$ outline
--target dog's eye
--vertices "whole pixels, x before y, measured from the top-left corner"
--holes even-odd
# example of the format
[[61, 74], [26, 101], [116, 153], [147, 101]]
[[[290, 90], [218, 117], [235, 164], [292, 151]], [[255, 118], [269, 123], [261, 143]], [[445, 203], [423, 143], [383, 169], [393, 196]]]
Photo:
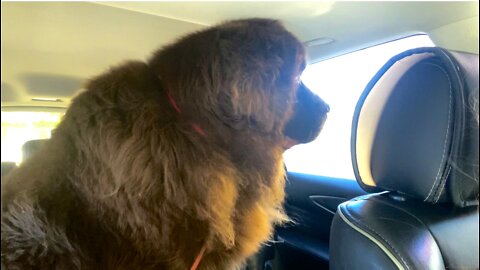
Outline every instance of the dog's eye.
[[301, 84], [302, 83], [300, 75], [299, 75], [295, 77], [295, 83], [299, 88]]
[[300, 67], [301, 72], [303, 72], [305, 70], [306, 66], [306, 62], [307, 61], [303, 60]]

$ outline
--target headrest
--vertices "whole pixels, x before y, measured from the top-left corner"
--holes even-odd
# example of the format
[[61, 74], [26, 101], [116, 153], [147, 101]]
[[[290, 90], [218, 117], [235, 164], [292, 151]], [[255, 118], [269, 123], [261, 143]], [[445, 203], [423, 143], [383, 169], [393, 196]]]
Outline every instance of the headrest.
[[479, 60], [478, 55], [458, 52], [450, 52], [440, 48], [418, 48], [401, 53], [388, 61], [368, 84], [357, 104], [353, 119], [351, 145], [352, 161], [356, 178], [362, 188], [368, 192], [393, 191], [431, 203], [448, 202], [460, 206], [478, 204], [479, 187], [478, 183], [479, 163], [478, 96]]
[[29, 158], [36, 152], [37, 152], [40, 147], [48, 140], [44, 139], [40, 139], [38, 140], [31, 140], [24, 143], [22, 147], [22, 157], [23, 161], [24, 161]]

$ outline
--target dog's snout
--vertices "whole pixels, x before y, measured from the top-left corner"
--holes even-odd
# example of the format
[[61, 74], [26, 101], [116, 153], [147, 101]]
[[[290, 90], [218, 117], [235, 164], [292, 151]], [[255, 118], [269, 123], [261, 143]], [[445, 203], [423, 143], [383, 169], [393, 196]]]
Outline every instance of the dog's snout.
[[329, 105], [322, 99], [302, 83], [300, 83], [297, 93], [297, 100], [294, 109], [294, 113], [287, 123], [283, 134], [299, 143], [306, 143], [315, 139], [318, 135], [326, 119], [326, 116], [330, 109]]
[[325, 114], [329, 112], [330, 110], [330, 106], [320, 97], [304, 84], [301, 81], [298, 94], [298, 99], [310, 99], [313, 104], [313, 106], [320, 110], [321, 113]]

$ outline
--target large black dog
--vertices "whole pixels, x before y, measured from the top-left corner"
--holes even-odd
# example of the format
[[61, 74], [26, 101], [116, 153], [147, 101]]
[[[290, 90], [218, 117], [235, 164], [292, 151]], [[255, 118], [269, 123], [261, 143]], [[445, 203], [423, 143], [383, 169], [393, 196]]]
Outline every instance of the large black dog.
[[247, 19], [227, 22], [187, 36], [155, 53], [148, 62], [128, 62], [91, 80], [83, 93], [76, 97], [49, 141], [2, 182], [2, 197], [1, 257], [6, 269], [230, 269], [239, 266], [270, 237], [273, 226], [288, 220], [283, 211], [285, 175], [282, 158], [285, 149], [295, 144], [310, 141], [317, 137], [329, 107], [298, 80], [306, 64], [303, 45], [277, 21], [265, 19]]

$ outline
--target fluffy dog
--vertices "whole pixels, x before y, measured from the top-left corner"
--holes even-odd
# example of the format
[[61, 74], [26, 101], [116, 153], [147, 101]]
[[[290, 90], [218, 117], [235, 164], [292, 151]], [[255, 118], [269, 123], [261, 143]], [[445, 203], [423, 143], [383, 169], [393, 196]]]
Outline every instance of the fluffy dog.
[[1, 231], [2, 263], [8, 269], [231, 269], [238, 266], [271, 236], [273, 226], [288, 220], [282, 210], [285, 175], [282, 159], [284, 150], [296, 143], [310, 141], [317, 136], [329, 108], [323, 101], [300, 83], [299, 78], [306, 64], [303, 45], [277, 21], [265, 19], [246, 19], [227, 22], [187, 36], [156, 52], [148, 62], [128, 62], [90, 81], [85, 91], [74, 99], [62, 121], [42, 148], [2, 182], [2, 223]]

